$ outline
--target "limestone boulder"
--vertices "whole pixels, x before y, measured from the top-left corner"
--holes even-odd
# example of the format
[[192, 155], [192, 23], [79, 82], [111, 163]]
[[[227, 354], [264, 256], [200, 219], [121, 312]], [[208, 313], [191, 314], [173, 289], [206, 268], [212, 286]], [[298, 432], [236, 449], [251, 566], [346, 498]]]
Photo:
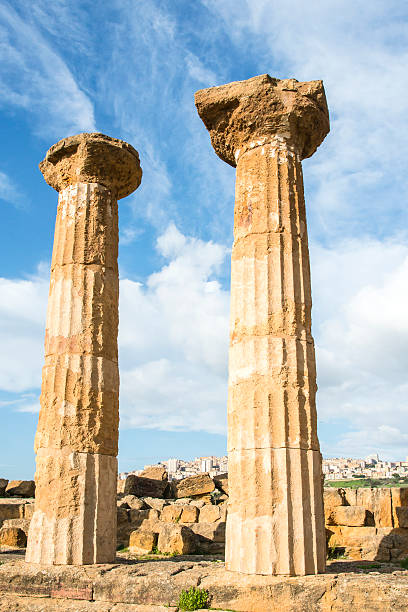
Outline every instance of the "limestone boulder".
[[156, 510], [149, 508], [150, 509], [138, 510], [133, 509], [129, 510], [129, 520], [131, 524], [137, 526], [141, 526], [146, 521], [150, 522], [155, 522], [159, 520], [159, 512]]
[[6, 488], [8, 484], [9, 481], [6, 479], [0, 478], [0, 497], [4, 497], [5, 496]]
[[189, 506], [185, 506], [176, 504], [172, 504], [163, 508], [163, 510], [160, 517], [162, 522], [171, 523], [178, 523], [180, 520], [184, 509], [189, 508]]
[[145, 505], [151, 508], [161, 512], [165, 506], [167, 506], [169, 502], [167, 500], [158, 498], [147, 497], [143, 500], [145, 504]]
[[355, 491], [357, 491], [357, 505], [364, 507], [372, 513], [374, 517], [375, 525], [378, 527], [393, 527], [392, 501], [390, 488], [360, 488]]
[[330, 516], [330, 525], [340, 525], [347, 526], [362, 527], [367, 524], [368, 516], [368, 512], [365, 507], [359, 506], [339, 506], [334, 508]]
[[196, 506], [190, 505], [186, 506], [184, 506], [181, 515], [179, 523], [196, 523], [198, 520], [199, 514], [199, 510]]
[[119, 494], [123, 494], [124, 492], [126, 481], [126, 479], [119, 479], [118, 477], [117, 484], [117, 493]]
[[25, 505], [24, 503], [23, 509], [24, 519], [32, 520], [31, 519], [35, 510], [35, 503], [26, 503]]
[[183, 555], [184, 554], [193, 554], [196, 549], [196, 540], [191, 530], [187, 527], [183, 525], [178, 525], [170, 523], [164, 523], [160, 531], [157, 544], [159, 551], [163, 553]]
[[24, 510], [23, 508], [24, 504], [14, 503], [13, 504], [10, 499], [10, 503], [0, 503], [0, 525], [5, 520], [9, 519], [20, 518], [23, 516]]
[[158, 480], [150, 478], [145, 478], [134, 475], [129, 475], [126, 479], [124, 490], [125, 495], [133, 495], [137, 497], [148, 497], [163, 498], [166, 489], [168, 484], [166, 480]]
[[143, 478], [147, 478], [155, 480], [166, 481], [168, 480], [168, 476], [167, 472], [165, 468], [160, 466], [152, 466], [152, 467], [145, 469], [139, 476]]
[[324, 489], [324, 506], [325, 518], [326, 524], [330, 519], [330, 517], [334, 509], [340, 506], [347, 505], [345, 504], [344, 489], [336, 489], [328, 487]]
[[394, 515], [394, 524], [396, 528], [408, 528], [408, 508], [406, 507], [398, 507], [393, 509]]
[[228, 473], [224, 473], [222, 474], [215, 475], [213, 479], [216, 487], [216, 488], [228, 496], [229, 492], [228, 485]]
[[125, 507], [131, 509], [138, 510], [147, 509], [148, 507], [144, 500], [139, 498], [134, 495], [124, 495], [119, 499], [117, 503], [118, 507]]
[[206, 505], [206, 502], [202, 499], [194, 499], [190, 502], [191, 504], [191, 505], [196, 507], [200, 509], [201, 508], [205, 505]]
[[30, 521], [29, 519], [21, 518], [15, 518], [13, 519], [8, 519], [3, 522], [2, 527], [3, 528], [15, 528], [20, 529], [28, 536], [29, 529], [30, 525]]
[[188, 525], [191, 531], [197, 536], [200, 543], [207, 542], [212, 542], [225, 543], [226, 522], [220, 520], [215, 522], [210, 523], [206, 523], [202, 522], [194, 523]]
[[131, 532], [129, 542], [129, 548], [130, 552], [134, 554], [141, 555], [151, 553], [154, 547], [157, 546], [158, 534], [150, 531], [147, 531], [140, 529]]
[[213, 505], [207, 504], [200, 510], [199, 522], [209, 523], [213, 523], [217, 521], [221, 518], [221, 511], [220, 506]]
[[30, 498], [35, 497], [35, 484], [33, 480], [28, 481], [20, 480], [15, 480], [9, 482], [6, 487], [6, 494], [11, 497], [15, 497]]
[[25, 532], [21, 529], [14, 527], [2, 527], [0, 530], [0, 546], [8, 546], [12, 547], [25, 548], [27, 544], [27, 537]]
[[400, 488], [392, 487], [391, 490], [391, 496], [393, 519], [393, 523], [394, 527], [401, 527], [403, 528], [408, 527], [407, 517], [408, 499], [408, 487], [404, 488]]
[[207, 495], [211, 493], [215, 490], [215, 485], [213, 480], [209, 477], [208, 473], [204, 473], [195, 476], [189, 477], [177, 482], [175, 486], [175, 497], [179, 499], [185, 497], [193, 497]]
[[336, 526], [331, 526], [327, 529], [328, 535], [328, 546], [333, 547], [369, 548], [376, 544], [377, 540], [377, 532], [375, 527], [358, 527]]

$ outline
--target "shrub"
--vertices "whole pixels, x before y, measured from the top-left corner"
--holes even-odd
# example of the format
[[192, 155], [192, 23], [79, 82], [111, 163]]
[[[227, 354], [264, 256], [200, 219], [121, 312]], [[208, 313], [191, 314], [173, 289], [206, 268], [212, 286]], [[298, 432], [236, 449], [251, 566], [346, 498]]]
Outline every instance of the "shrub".
[[209, 600], [209, 596], [206, 590], [194, 587], [192, 587], [188, 590], [182, 590], [179, 599], [178, 605], [181, 610], [190, 611], [206, 608]]

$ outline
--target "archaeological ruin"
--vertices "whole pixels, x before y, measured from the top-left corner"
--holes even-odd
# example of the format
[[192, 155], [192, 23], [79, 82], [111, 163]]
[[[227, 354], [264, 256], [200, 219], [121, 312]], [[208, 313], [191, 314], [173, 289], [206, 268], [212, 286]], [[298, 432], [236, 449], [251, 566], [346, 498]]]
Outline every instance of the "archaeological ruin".
[[46, 327], [40, 415], [34, 444], [37, 455], [35, 481], [0, 481], [0, 611], [151, 612], [180, 611], [180, 590], [196, 588], [207, 594], [210, 609], [246, 612], [285, 611], [343, 612], [353, 610], [405, 612], [408, 606], [408, 487], [347, 489], [323, 488], [320, 447], [317, 435], [315, 350], [311, 330], [311, 291], [307, 229], [301, 161], [314, 153], [329, 131], [329, 115], [322, 81], [277, 80], [268, 74], [196, 92], [195, 103], [218, 157], [237, 169], [232, 252], [228, 416], [228, 474], [205, 473], [174, 481], [161, 464], [118, 480], [117, 465], [119, 411], [118, 330], [118, 200], [132, 193], [141, 183], [142, 172], [137, 151], [127, 143], [98, 133], [84, 133], [64, 139], [50, 148], [40, 166], [46, 182], [59, 192]]
[[210, 134], [214, 150], [221, 159], [236, 168], [234, 231], [231, 270], [231, 295], [228, 416], [229, 506], [227, 525], [226, 566], [229, 570], [251, 574], [273, 574], [300, 575], [323, 572], [326, 558], [321, 474], [321, 457], [317, 435], [315, 350], [311, 330], [311, 294], [308, 243], [301, 160], [313, 154], [329, 131], [329, 115], [322, 81], [300, 83], [293, 79], [280, 80], [263, 75], [251, 79], [197, 92], [195, 98], [197, 110]]
[[26, 558], [28, 562], [48, 564], [85, 564], [114, 562], [116, 550], [116, 493], [119, 408], [119, 382], [117, 341], [119, 280], [118, 273], [118, 200], [132, 193], [140, 185], [141, 173], [138, 153], [127, 143], [99, 134], [83, 134], [60, 141], [50, 149], [40, 167], [46, 182], [59, 192], [59, 196], [52, 261], [45, 339], [45, 364], [43, 370], [40, 416], [35, 440], [36, 460], [36, 505], [29, 534]]

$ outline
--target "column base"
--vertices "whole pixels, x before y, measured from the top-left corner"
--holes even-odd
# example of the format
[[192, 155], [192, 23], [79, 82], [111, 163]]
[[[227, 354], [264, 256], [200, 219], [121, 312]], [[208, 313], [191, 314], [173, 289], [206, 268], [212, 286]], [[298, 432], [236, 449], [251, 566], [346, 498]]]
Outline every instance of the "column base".
[[325, 572], [326, 550], [321, 471], [321, 456], [320, 451], [282, 448], [267, 449], [234, 450], [229, 453], [229, 486], [230, 494], [226, 533], [226, 570], [248, 574], [297, 576]]
[[36, 507], [30, 526], [26, 556], [26, 562], [49, 565], [78, 565], [114, 562], [116, 553], [116, 508], [117, 458], [107, 455], [73, 452], [67, 449], [48, 449], [40, 448], [37, 455], [36, 490]]

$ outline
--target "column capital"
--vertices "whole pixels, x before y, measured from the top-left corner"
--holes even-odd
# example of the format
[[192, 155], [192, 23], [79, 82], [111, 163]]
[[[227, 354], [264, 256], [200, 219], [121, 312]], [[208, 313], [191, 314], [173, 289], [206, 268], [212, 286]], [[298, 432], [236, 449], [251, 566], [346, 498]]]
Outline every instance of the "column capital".
[[111, 190], [118, 199], [128, 196], [140, 185], [142, 174], [138, 153], [131, 145], [121, 140], [110, 137], [100, 133], [83, 133], [60, 140], [48, 150], [45, 159], [38, 165], [47, 183], [59, 192], [69, 185], [81, 182], [88, 183], [99, 183]]
[[200, 90], [195, 95], [195, 103], [199, 114], [209, 132], [214, 150], [222, 160], [235, 167], [242, 150], [271, 142], [285, 142], [297, 152], [302, 159], [310, 157], [322, 142], [329, 131], [329, 114], [322, 81], [299, 82], [295, 79], [280, 80], [265, 74], [243, 81], [239, 81], [216, 87]]

